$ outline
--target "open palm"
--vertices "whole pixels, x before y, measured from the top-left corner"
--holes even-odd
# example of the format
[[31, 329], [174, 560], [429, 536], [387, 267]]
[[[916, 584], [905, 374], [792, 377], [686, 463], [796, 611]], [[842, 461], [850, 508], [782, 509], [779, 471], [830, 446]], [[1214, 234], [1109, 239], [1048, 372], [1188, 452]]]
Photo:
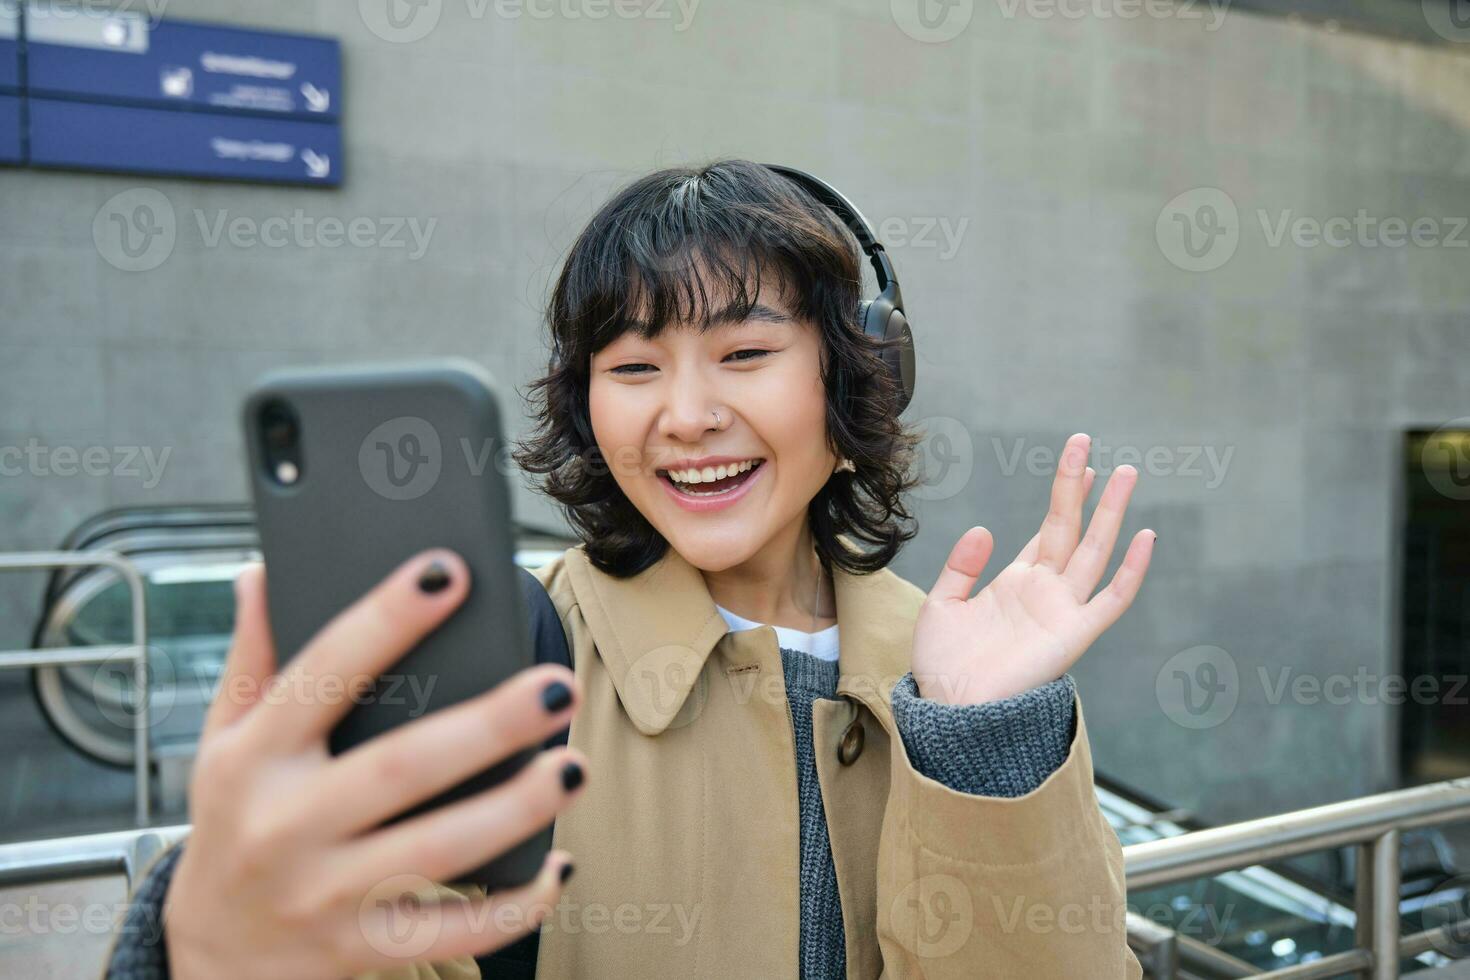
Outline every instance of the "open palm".
[[1082, 506], [1096, 474], [1086, 464], [1091, 439], [1080, 433], [1067, 439], [1052, 488], [1050, 507], [1040, 529], [1009, 566], [973, 598], [969, 595], [993, 552], [993, 538], [984, 527], [971, 528], [957, 541], [917, 617], [912, 648], [912, 668], [921, 696], [950, 704], [978, 704], [1009, 697], [1059, 678], [1132, 603], [1147, 571], [1156, 535], [1146, 528], [1133, 536], [1123, 561], [1106, 588], [1092, 596], [1109, 562], [1137, 476], [1136, 468], [1124, 465], [1115, 469], [1081, 541]]

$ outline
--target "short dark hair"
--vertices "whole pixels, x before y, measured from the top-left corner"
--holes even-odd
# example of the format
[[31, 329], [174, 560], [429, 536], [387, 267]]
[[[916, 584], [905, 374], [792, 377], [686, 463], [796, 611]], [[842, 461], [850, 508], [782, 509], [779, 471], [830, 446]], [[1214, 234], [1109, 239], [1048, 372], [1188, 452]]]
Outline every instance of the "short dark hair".
[[[859, 574], [885, 568], [917, 530], [902, 496], [919, 481], [911, 472], [916, 437], [897, 419], [898, 385], [883, 367], [880, 352], [887, 344], [866, 337], [856, 319], [862, 291], [862, 254], [851, 231], [803, 188], [759, 163], [723, 159], [702, 167], [665, 169], [640, 178], [619, 192], [598, 211], [571, 247], [546, 310], [553, 352], [547, 373], [529, 386], [534, 428], [513, 453], [518, 466], [541, 477], [536, 486], [560, 503], [595, 568], [623, 578], [639, 573], [664, 555], [669, 545], [620, 490], [593, 437], [588, 396], [591, 357], [629, 329], [654, 338], [672, 321], [709, 327], [716, 297], [743, 318], [759, 295], [762, 273], [770, 276], [795, 315], [818, 325], [822, 343], [828, 441], [836, 455], [852, 459], [857, 471], [836, 473], [810, 502], [808, 516], [820, 559]], [[851, 539], [856, 549], [838, 540], [839, 534]]]

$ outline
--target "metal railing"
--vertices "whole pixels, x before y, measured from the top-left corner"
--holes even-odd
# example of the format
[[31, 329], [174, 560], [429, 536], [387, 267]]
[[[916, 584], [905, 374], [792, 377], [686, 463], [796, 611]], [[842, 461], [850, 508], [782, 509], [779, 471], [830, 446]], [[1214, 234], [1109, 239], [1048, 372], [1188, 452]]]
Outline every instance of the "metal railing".
[[132, 661], [134, 691], [137, 703], [135, 715], [135, 824], [146, 827], [150, 819], [150, 793], [148, 651], [145, 587], [143, 577], [133, 563], [115, 553], [36, 552], [0, 554], [0, 571], [49, 570], [84, 567], [106, 567], [116, 572], [128, 586], [131, 598], [133, 642], [131, 646], [93, 646], [54, 648], [39, 650], [0, 651], [0, 669]]
[[1230, 976], [1230, 970], [1246, 967], [1245, 975], [1278, 980], [1310, 980], [1346, 974], [1376, 980], [1398, 978], [1400, 960], [1416, 957], [1451, 941], [1455, 922], [1401, 937], [1399, 916], [1400, 834], [1407, 830], [1470, 819], [1470, 779], [1460, 779], [1326, 805], [1127, 846], [1123, 848], [1129, 889], [1155, 887], [1343, 846], [1358, 847], [1355, 948], [1308, 963], [1262, 973], [1138, 916], [1129, 916], [1130, 942], [1155, 980], [1175, 980], [1183, 963], [1212, 961], [1223, 969], [1218, 975]]
[[146, 868], [154, 856], [188, 834], [191, 826], [184, 824], [137, 830], [128, 830], [0, 845], [0, 887], [24, 886], [44, 882], [101, 875], [120, 874], [126, 879], [130, 894], [137, 872]]

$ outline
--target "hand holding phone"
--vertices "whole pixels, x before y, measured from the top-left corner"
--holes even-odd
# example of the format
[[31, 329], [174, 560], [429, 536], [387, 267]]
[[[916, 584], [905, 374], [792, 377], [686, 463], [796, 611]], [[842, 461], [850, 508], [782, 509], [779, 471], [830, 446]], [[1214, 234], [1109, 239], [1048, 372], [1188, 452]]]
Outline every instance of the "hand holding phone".
[[432, 962], [493, 952], [531, 931], [559, 897], [571, 855], [551, 850], [530, 882], [486, 898], [477, 886], [453, 892], [435, 883], [455, 880], [512, 848], [550, 821], [579, 795], [586, 759], [567, 747], [541, 751], [508, 780], [488, 790], [387, 826], [381, 822], [516, 754], [531, 751], [568, 725], [582, 698], [571, 671], [553, 664], [520, 671], [493, 689], [332, 755], [328, 737], [352, 701], [302, 695], [331, 677], [377, 676], [443, 623], [471, 592], [471, 570], [456, 553], [436, 549], [414, 557], [325, 625], [288, 663], [279, 665], [267, 612], [265, 571], [255, 565], [238, 580], [235, 632], [217, 695], [207, 715], [190, 790], [192, 829], [169, 890], [166, 940], [173, 977], [285, 976], [334, 978], [416, 962]]
[[[244, 404], [243, 419], [261, 547], [268, 567], [267, 607], [280, 662], [291, 661], [327, 623], [409, 556], [432, 548], [454, 548], [474, 579], [457, 612], [412, 644], [369, 690], [357, 692], [328, 735], [328, 750], [337, 755], [428, 713], [454, 706], [489, 689], [536, 662], [526, 626], [526, 598], [514, 560], [516, 540], [506, 477], [492, 462], [503, 443], [495, 381], [479, 367], [460, 358], [418, 362], [277, 371], [259, 381]], [[458, 880], [494, 889], [521, 885], [535, 874], [552, 842], [548, 826], [482, 867], [467, 869]], [[452, 803], [510, 778], [530, 757], [525, 751], [466, 779], [406, 813], [383, 813], [384, 821], [402, 819]]]

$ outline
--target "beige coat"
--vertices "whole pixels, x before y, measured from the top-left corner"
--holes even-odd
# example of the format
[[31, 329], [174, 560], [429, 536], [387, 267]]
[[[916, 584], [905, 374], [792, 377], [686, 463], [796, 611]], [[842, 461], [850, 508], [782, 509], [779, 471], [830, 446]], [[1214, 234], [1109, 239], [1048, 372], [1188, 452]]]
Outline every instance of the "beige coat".
[[[718, 978], [796, 978], [798, 966], [799, 823], [794, 746], [776, 634], [770, 627], [730, 634], [697, 570], [674, 551], [640, 575], [624, 580], [596, 571], [578, 546], [537, 571], [566, 626], [585, 703], [570, 728], [570, 743], [590, 759], [586, 793], [556, 823], [554, 844], [572, 852], [578, 870], [542, 929], [537, 980], [624, 980]], [[953, 791], [915, 771], [896, 732], [888, 694], [909, 667], [912, 629], [925, 592], [888, 570], [860, 576], [834, 570], [840, 641], [839, 699], [814, 703], [814, 748], [842, 904], [849, 980], [1044, 978], [1120, 980], [1142, 976], [1123, 929], [1125, 885], [1120, 843], [1096, 805], [1089, 747], [1080, 704], [1069, 758], [1040, 788], [1018, 799], [987, 798]], [[460, 965], [439, 964], [441, 977], [474, 976]]]
[[[541, 931], [537, 980], [795, 979], [798, 968], [799, 825], [794, 743], [775, 631], [769, 627], [729, 634], [698, 571], [674, 551], [638, 576], [622, 580], [595, 570], [578, 546], [537, 571], [565, 625], [585, 703], [571, 724], [570, 743], [590, 759], [587, 790], [555, 823], [554, 845], [572, 852], [577, 871]], [[814, 703], [814, 749], [842, 904], [848, 980], [974, 980], [978, 978], [1137, 980], [1142, 970], [1126, 944], [1123, 922], [1125, 884], [1120, 843], [1097, 808], [1088, 740], [1079, 703], [1075, 736], [1065, 763], [1031, 794], [1010, 800], [955, 792], [915, 771], [896, 732], [888, 694], [909, 667], [913, 625], [925, 593], [888, 570], [861, 577], [836, 569], [834, 573], [840, 644], [839, 699]], [[462, 960], [375, 973], [373, 977], [458, 979], [480, 975], [472, 960]]]

